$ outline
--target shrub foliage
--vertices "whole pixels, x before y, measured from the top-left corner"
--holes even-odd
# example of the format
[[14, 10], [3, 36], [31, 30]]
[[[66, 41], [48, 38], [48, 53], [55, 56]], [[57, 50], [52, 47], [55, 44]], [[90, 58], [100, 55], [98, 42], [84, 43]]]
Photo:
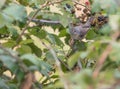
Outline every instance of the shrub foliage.
[[[119, 89], [120, 87], [120, 26], [120, 0], [91, 0], [81, 4], [78, 0], [0, 0], [0, 89]], [[78, 30], [73, 30], [77, 32], [72, 35], [70, 30], [74, 28], [75, 29], [77, 24], [79, 29], [82, 25], [82, 29], [88, 27], [88, 31], [84, 33], [84, 32]], [[86, 25], [86, 19], [86, 18], [95, 17], [89, 25]], [[86, 39], [80, 39], [76, 38], [74, 39], [75, 36], [82, 36]], [[76, 5], [82, 6], [84, 8], [83, 11], [77, 6]], [[83, 12], [77, 13], [75, 9], [82, 11]], [[78, 14], [81, 14], [79, 17]], [[84, 12], [83, 14], [80, 13]]]

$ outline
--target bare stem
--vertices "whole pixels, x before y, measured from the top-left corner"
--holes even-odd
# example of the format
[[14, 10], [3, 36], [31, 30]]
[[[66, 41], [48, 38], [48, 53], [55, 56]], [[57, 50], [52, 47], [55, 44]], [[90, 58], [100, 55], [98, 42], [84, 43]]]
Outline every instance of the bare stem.
[[[111, 51], [112, 51], [112, 45], [110, 43], [106, 48], [105, 50], [101, 55], [96, 65], [96, 67], [93, 73], [93, 76], [94, 78], [98, 77], [100, 71], [103, 66], [103, 65]], [[119, 31], [115, 32], [112, 36], [112, 41], [114, 41], [120, 36], [120, 32]]]
[[[30, 21], [37, 23], [42, 23], [55, 24], [60, 24], [60, 21], [54, 21], [41, 19], [33, 19]], [[32, 18], [28, 18], [28, 20], [30, 19]]]
[[51, 48], [50, 50], [56, 62], [56, 64], [58, 68], [60, 77], [61, 77], [61, 81], [63, 82], [64, 86], [65, 89], [70, 89], [69, 83], [68, 80], [64, 77], [64, 73], [62, 71], [61, 66], [59, 60], [56, 55], [55, 51]]
[[24, 33], [29, 26], [29, 25], [32, 20], [33, 19], [34, 19], [36, 15], [37, 15], [40, 10], [46, 7], [54, 4], [59, 3], [65, 0], [60, 0], [55, 2], [50, 2], [45, 4], [40, 7], [40, 9], [38, 9], [35, 13], [28, 21], [24, 28], [23, 28], [21, 33], [17, 39], [16, 42], [18, 44], [22, 36], [23, 34], [24, 36]]
[[[61, 68], [61, 66], [60, 62], [63, 63], [64, 66], [66, 67], [67, 65], [65, 63], [65, 66], [63, 62], [61, 62], [61, 60], [57, 58], [57, 54], [56, 53], [51, 46], [46, 45], [40, 38], [41, 43], [49, 50], [50, 50], [50, 51], [56, 62], [56, 65], [59, 71], [59, 75], [61, 78], [62, 83], [63, 81], [64, 87], [66, 89], [70, 89], [69, 82], [68, 81], [64, 76], [64, 74]], [[66, 68], [70, 69], [69, 67]]]

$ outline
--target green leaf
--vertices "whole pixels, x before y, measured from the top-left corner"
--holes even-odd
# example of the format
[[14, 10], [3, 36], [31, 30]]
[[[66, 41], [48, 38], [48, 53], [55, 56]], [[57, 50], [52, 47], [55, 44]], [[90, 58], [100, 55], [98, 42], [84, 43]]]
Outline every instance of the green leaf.
[[4, 80], [0, 78], [0, 89], [11, 89], [9, 87]]
[[[77, 84], [77, 86], [75, 86], [75, 89], [87, 89], [90, 85], [93, 85], [94, 86], [95, 82], [94, 82], [94, 78], [92, 78], [92, 70], [88, 69], [81, 70], [79, 73], [77, 73], [75, 75], [70, 75], [73, 76], [71, 79], [72, 80], [72, 82], [75, 82]], [[81, 81], [78, 81], [81, 80]], [[76, 88], [77, 87], [77, 88]]]
[[36, 32], [36, 36], [42, 39], [46, 38], [46, 32], [43, 30], [38, 31], [40, 32]]
[[55, 62], [54, 58], [50, 51], [47, 51], [45, 56], [47, 60], [48, 63], [53, 65]]
[[35, 6], [42, 4], [46, 3], [45, 2], [45, 0], [16, 0], [19, 1], [21, 4], [26, 5], [30, 5], [32, 6], [37, 5]]
[[15, 62], [16, 62], [16, 59], [12, 58], [11, 56], [5, 55], [0, 55], [0, 59], [4, 64], [4, 65], [8, 68], [13, 72], [17, 69], [17, 66]]
[[43, 19], [49, 19], [54, 21], [58, 21], [60, 16], [62, 16], [60, 14], [51, 12], [47, 12], [41, 13], [40, 11], [38, 14], [38, 18], [42, 16]]
[[116, 0], [110, 0], [106, 1], [102, 1], [101, 4], [101, 8], [107, 10], [105, 11], [109, 13], [112, 14], [116, 13], [117, 9], [117, 5], [115, 1]]
[[48, 37], [49, 41], [55, 45], [55, 44], [61, 47], [63, 47], [64, 44], [63, 43], [59, 38], [57, 35], [48, 33], [47, 39]]
[[71, 69], [76, 63], [78, 61], [80, 57], [80, 52], [77, 52], [71, 56], [68, 60], [68, 64]]
[[81, 52], [80, 54], [80, 58], [83, 59], [87, 57], [88, 56], [88, 52]]
[[119, 70], [115, 70], [115, 71], [114, 75], [116, 79], [120, 79], [120, 71]]
[[77, 51], [82, 51], [86, 50], [87, 46], [87, 43], [86, 42], [82, 42], [76, 41], [74, 45], [73, 49]]
[[16, 42], [12, 40], [8, 40], [7, 42], [3, 43], [3, 46], [6, 47], [10, 48], [16, 45]]
[[92, 11], [95, 12], [99, 12], [101, 8], [100, 5], [100, 1], [99, 0], [95, 0], [92, 6]]
[[[16, 55], [18, 54], [14, 51], [10, 49], [8, 49], [2, 50], [1, 48], [0, 53], [0, 59], [4, 64], [6, 67], [11, 68], [16, 64], [13, 63], [15, 63], [17, 59], [14, 57], [10, 55]], [[6, 50], [6, 51], [5, 52], [5, 50]], [[9, 54], [10, 53], [12, 54]]]
[[25, 73], [24, 73], [22, 69], [19, 68], [17, 69], [15, 74], [18, 75], [16, 77], [18, 82], [21, 82], [23, 80], [24, 76]]
[[50, 76], [49, 75], [50, 70], [52, 70], [52, 66], [48, 64], [43, 61], [40, 61], [40, 65], [39, 63], [40, 67], [39, 65], [40, 69], [39, 67], [40, 71], [39, 69], [40, 73], [41, 73], [46, 76]]
[[19, 48], [17, 48], [17, 50], [20, 54], [31, 53], [32, 52], [31, 48], [27, 45], [21, 45], [21, 47]]
[[111, 27], [108, 25], [104, 25], [98, 32], [102, 34], [103, 34], [107, 35], [111, 33]]
[[17, 0], [20, 4], [25, 5], [29, 5], [29, 0]]
[[108, 13], [112, 14], [116, 13], [117, 9], [117, 5], [115, 1], [116, 0], [105, 0], [107, 1], [101, 0], [102, 1], [98, 0], [95, 0], [92, 6], [92, 10], [93, 12], [97, 12], [101, 10], [102, 9], [103, 9]]
[[16, 84], [9, 84], [10, 89], [18, 89], [18, 85], [17, 87]]
[[67, 35], [68, 33], [67, 34], [66, 29], [62, 29], [59, 34], [59, 37], [63, 37]]
[[113, 46], [112, 53], [111, 51], [110, 56], [111, 60], [116, 61], [119, 65], [120, 63], [120, 54], [119, 56], [120, 50], [119, 51], [120, 47], [120, 43], [118, 43], [114, 42], [113, 44], [112, 42], [112, 48]]
[[43, 61], [39, 59], [39, 58], [32, 54], [26, 54], [22, 56], [21, 55], [21, 59], [24, 61], [26, 61], [30, 62], [36, 66], [30, 65], [30, 67], [29, 68], [33, 70], [36, 69], [34, 70], [39, 70], [40, 72], [41, 73], [47, 76], [48, 76], [48, 72], [51, 70], [51, 66]]
[[22, 41], [21, 40], [20, 44], [28, 44], [33, 43], [33, 40], [31, 39], [27, 39]]
[[4, 13], [0, 13], [0, 28], [1, 28], [6, 25], [8, 24], [12, 24], [10, 23], [14, 20], [13, 19], [9, 17], [5, 14]]
[[0, 10], [1, 8], [4, 4], [5, 4], [6, 0], [0, 0]]
[[42, 53], [42, 50], [32, 43], [28, 45], [31, 47], [32, 51], [32, 54], [33, 52], [36, 56], [41, 57]]
[[7, 25], [8, 31], [11, 33], [9, 34], [15, 37], [19, 36], [18, 35], [18, 33], [15, 27], [11, 25]]
[[63, 26], [66, 27], [67, 27], [69, 23], [68, 16], [66, 13], [65, 16], [64, 14], [61, 18], [60, 16], [60, 21]]
[[33, 54], [25, 54], [21, 56], [22, 61], [23, 60], [27, 60], [34, 64], [35, 65], [39, 65], [39, 61], [38, 63], [39, 59]]
[[[119, 24], [120, 18], [120, 14], [118, 15], [110, 15], [109, 18], [109, 22], [111, 29], [115, 31], [119, 29], [120, 22]], [[114, 18], [114, 19], [113, 20], [113, 18]]]
[[[38, 37], [34, 36], [31, 36], [31, 40], [32, 38], [34, 42], [33, 43], [34, 45], [42, 50], [46, 49], [45, 48], [41, 42]], [[43, 42], [48, 44], [49, 43], [45, 40], [43, 40], [45, 41]]]
[[87, 34], [86, 37], [88, 39], [95, 39], [98, 35], [92, 30], [94, 29], [90, 29]]
[[35, 27], [30, 29], [29, 28], [29, 32], [33, 35], [38, 37], [42, 39], [45, 39], [46, 37], [46, 31], [42, 29], [39, 27]]
[[2, 27], [1, 29], [0, 27], [0, 34], [4, 35], [5, 34], [9, 34], [9, 32], [6, 27]]
[[25, 19], [27, 16], [26, 9], [21, 5], [13, 3], [10, 3], [8, 7], [4, 9], [4, 11], [3, 12], [7, 15], [15, 19], [16, 20], [21, 21], [21, 22], [25, 21]]

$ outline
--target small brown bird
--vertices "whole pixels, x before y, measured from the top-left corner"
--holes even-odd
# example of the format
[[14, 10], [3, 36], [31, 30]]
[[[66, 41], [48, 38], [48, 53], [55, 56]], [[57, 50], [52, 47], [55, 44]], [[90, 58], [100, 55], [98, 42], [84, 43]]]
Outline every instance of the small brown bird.
[[69, 27], [70, 31], [71, 38], [74, 40], [82, 40], [85, 36], [86, 34], [89, 30], [91, 26], [91, 23], [93, 19], [93, 17], [90, 17], [86, 23], [85, 24], [81, 23], [77, 26], [73, 26], [71, 23]]
[[82, 24], [84, 23], [81, 23], [77, 26], [73, 26], [73, 24], [70, 24], [69, 27], [71, 38], [69, 41], [69, 44], [73, 50], [75, 48], [73, 47], [75, 42], [75, 40], [77, 40], [81, 41], [85, 36], [89, 30], [91, 26], [92, 20], [93, 22], [94, 17], [93, 16], [89, 18], [86, 23]]

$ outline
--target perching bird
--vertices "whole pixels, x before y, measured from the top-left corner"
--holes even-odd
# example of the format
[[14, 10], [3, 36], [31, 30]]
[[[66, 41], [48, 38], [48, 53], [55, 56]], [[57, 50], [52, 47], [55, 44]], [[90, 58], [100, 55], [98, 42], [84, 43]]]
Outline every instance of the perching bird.
[[82, 24], [82, 23], [77, 26], [73, 26], [71, 23], [69, 27], [70, 31], [71, 38], [74, 40], [82, 40], [85, 36], [86, 34], [89, 30], [91, 26], [91, 23], [94, 17], [90, 17], [86, 23], [84, 24]]

